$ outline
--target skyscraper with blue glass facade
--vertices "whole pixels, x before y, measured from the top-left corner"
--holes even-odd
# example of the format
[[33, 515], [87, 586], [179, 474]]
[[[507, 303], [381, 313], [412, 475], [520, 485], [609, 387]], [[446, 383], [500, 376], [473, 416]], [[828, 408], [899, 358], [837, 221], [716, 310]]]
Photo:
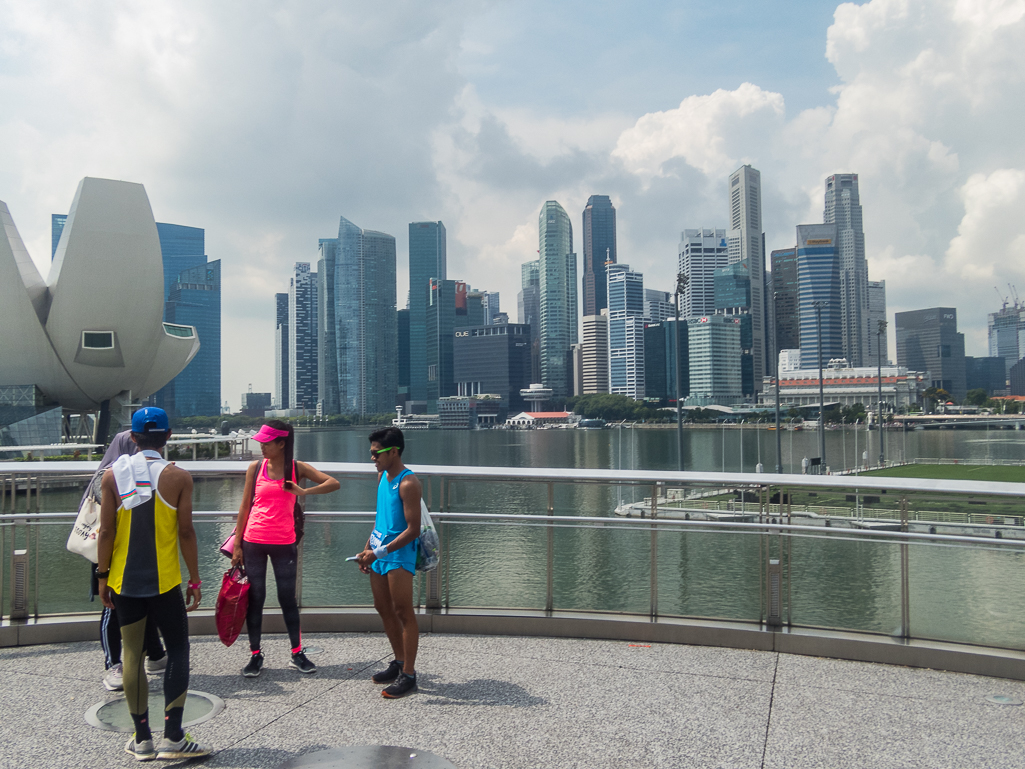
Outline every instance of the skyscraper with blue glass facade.
[[66, 222], [68, 215], [64, 214], [51, 214], [51, 247], [52, 245], [51, 257], [54, 258], [59, 242], [59, 240]]
[[[801, 364], [803, 368], [816, 368], [821, 364], [826, 365], [830, 359], [843, 357], [842, 321], [840, 269], [837, 248], [837, 229], [835, 224], [811, 224], [797, 226], [797, 251], [799, 298]], [[821, 310], [821, 337], [819, 329], [818, 311]]]
[[433, 222], [414, 222], [409, 224], [409, 293], [408, 306], [410, 313], [409, 320], [410, 366], [409, 399], [415, 401], [427, 401], [427, 370], [428, 364], [426, 355], [427, 341], [426, 319], [431, 279], [447, 280], [447, 250], [446, 229], [441, 221]]
[[394, 237], [385, 233], [362, 229], [341, 216], [338, 239], [321, 239], [317, 278], [318, 310], [317, 330], [319, 351], [318, 396], [323, 413], [377, 414], [391, 411], [395, 405], [398, 389], [398, 331], [396, 305], [396, 258]]
[[606, 263], [617, 263], [616, 222], [616, 211], [608, 195], [591, 195], [588, 200], [583, 213], [582, 239], [583, 243], [583, 316], [597, 315], [608, 306], [606, 271]]
[[573, 251], [572, 226], [564, 208], [556, 201], [546, 201], [539, 214], [539, 258], [540, 370], [542, 383], [553, 391], [554, 398], [572, 395], [572, 370], [570, 364], [570, 347], [578, 342], [577, 256]]

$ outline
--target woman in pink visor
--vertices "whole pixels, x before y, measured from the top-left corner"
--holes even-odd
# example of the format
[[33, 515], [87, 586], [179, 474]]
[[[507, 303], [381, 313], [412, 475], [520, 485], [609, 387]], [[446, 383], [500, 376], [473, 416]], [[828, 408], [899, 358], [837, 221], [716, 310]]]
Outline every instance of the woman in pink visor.
[[[265, 659], [261, 649], [262, 614], [266, 595], [267, 558], [273, 565], [279, 603], [283, 613], [291, 648], [290, 666], [304, 673], [313, 673], [317, 670], [304, 653], [301, 641], [299, 611], [296, 596], [297, 560], [297, 541], [294, 518], [296, 497], [334, 492], [339, 489], [339, 481], [318, 471], [306, 463], [294, 461], [294, 433], [291, 425], [278, 420], [270, 420], [252, 438], [262, 444], [263, 461], [253, 461], [248, 470], [237, 521], [235, 545], [232, 564], [244, 566], [249, 582], [247, 621], [251, 657], [241, 674], [253, 678], [260, 674]], [[304, 479], [316, 484], [306, 488], [301, 485]]]

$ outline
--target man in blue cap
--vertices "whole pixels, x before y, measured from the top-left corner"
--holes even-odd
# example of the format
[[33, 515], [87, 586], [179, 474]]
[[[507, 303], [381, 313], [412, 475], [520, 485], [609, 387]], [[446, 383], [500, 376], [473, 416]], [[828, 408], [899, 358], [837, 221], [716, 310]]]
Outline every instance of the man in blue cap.
[[[192, 521], [192, 478], [187, 472], [166, 461], [160, 454], [171, 433], [167, 414], [160, 408], [146, 407], [133, 414], [131, 436], [141, 453], [119, 457], [103, 477], [98, 552], [99, 595], [105, 606], [115, 607], [120, 621], [123, 651], [123, 682], [126, 700], [135, 725], [135, 733], [124, 749], [139, 760], [196, 758], [212, 752], [186, 735], [181, 727], [189, 679], [189, 645], [187, 612], [197, 608], [201, 599], [197, 541]], [[143, 650], [147, 618], [157, 626], [166, 646], [167, 660], [164, 676], [164, 737], [155, 745], [148, 718], [148, 691]], [[189, 572], [186, 600], [182, 598], [179, 549]]]

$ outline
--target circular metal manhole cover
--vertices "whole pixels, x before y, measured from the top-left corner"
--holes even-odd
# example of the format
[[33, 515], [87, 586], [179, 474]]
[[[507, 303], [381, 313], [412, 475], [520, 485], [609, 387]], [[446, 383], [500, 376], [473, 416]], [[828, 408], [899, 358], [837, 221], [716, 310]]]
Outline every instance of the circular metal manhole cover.
[[390, 746], [353, 746], [319, 751], [294, 758], [279, 766], [278, 769], [305, 769], [313, 767], [320, 769], [455, 769], [455, 765], [448, 761], [431, 753], [413, 748]]
[[995, 704], [1002, 705], [1019, 706], [1023, 704], [1023, 701], [1012, 696], [999, 694], [993, 694], [985, 697], [986, 701]]
[[[98, 703], [90, 708], [85, 715], [85, 720], [93, 727], [104, 730], [129, 733], [134, 732], [135, 727], [124, 696], [116, 699]], [[189, 727], [210, 720], [224, 709], [224, 702], [218, 696], [189, 689], [185, 703], [182, 727]], [[149, 695], [149, 709], [151, 713], [161, 713], [165, 709], [163, 691], [151, 691]]]

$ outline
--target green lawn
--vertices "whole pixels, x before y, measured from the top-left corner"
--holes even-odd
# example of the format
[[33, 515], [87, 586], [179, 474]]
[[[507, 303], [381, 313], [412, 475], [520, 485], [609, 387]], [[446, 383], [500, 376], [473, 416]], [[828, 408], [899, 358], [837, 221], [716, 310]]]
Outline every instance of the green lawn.
[[983, 481], [1025, 483], [1025, 466], [999, 466], [962, 464], [950, 465], [912, 464], [864, 472], [859, 474], [866, 476], [877, 476], [934, 479]]

